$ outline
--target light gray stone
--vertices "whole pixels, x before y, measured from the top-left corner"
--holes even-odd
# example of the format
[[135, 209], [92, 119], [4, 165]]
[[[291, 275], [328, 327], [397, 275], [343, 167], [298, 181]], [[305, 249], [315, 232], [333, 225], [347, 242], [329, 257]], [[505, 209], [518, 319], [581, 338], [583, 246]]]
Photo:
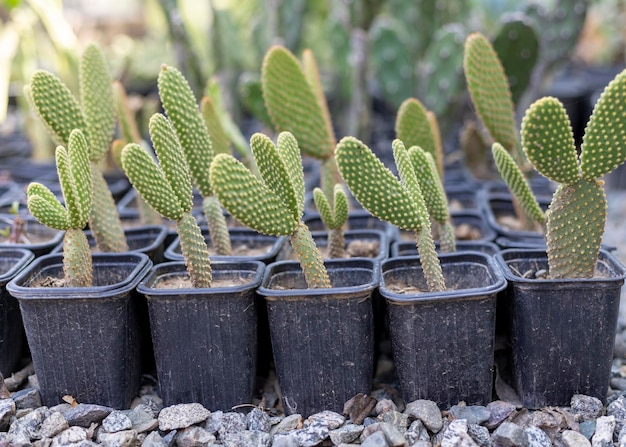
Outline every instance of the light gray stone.
[[411, 446], [420, 441], [426, 441], [430, 442], [430, 437], [426, 428], [421, 420], [417, 419], [418, 420], [413, 421], [407, 430], [404, 434], [407, 443]]
[[23, 417], [18, 420], [19, 424], [23, 426], [27, 429], [29, 433], [30, 439], [35, 440], [43, 438], [40, 432], [44, 420], [51, 414], [47, 407], [40, 407], [33, 410]]
[[131, 411], [127, 415], [131, 421], [133, 430], [137, 431], [137, 433], [142, 433], [151, 431], [157, 429], [158, 425], [158, 420], [154, 418], [151, 410], [147, 407], [143, 405], [138, 405]]
[[11, 399], [0, 399], [0, 431], [7, 431], [10, 425], [11, 417], [15, 415], [16, 409], [15, 402]]
[[104, 446], [109, 447], [134, 447], [137, 439], [137, 432], [133, 430], [127, 430], [110, 433], [102, 432], [98, 433], [97, 441]]
[[128, 430], [132, 429], [133, 424], [131, 420], [128, 415], [120, 411], [115, 410], [111, 412], [102, 422], [102, 427], [105, 432], [112, 433]]
[[488, 429], [493, 430], [501, 423], [512, 414], [515, 410], [515, 405], [505, 401], [499, 400], [488, 403], [486, 408], [489, 410], [490, 414], [488, 421], [484, 424]]
[[440, 410], [435, 402], [428, 400], [417, 400], [407, 404], [404, 413], [408, 415], [411, 418], [421, 420], [430, 431], [437, 434], [443, 427], [443, 419]]
[[401, 433], [405, 433], [409, 424], [409, 417], [407, 414], [398, 412], [399, 411], [391, 410], [381, 414], [377, 416], [377, 421], [382, 422], [388, 423], [392, 425]]
[[536, 426], [531, 426], [524, 429], [525, 434], [526, 433], [528, 441], [528, 447], [551, 447], [552, 443], [548, 435], [540, 428]]
[[581, 418], [581, 420], [589, 420], [596, 419], [601, 416], [604, 410], [604, 407], [602, 403], [598, 398], [581, 394], [577, 394], [572, 397], [570, 404], [571, 412]]
[[270, 418], [268, 414], [264, 411], [259, 408], [255, 407], [251, 412], [246, 415], [246, 425], [248, 430], [253, 430], [265, 432], [269, 432], [271, 428]]
[[449, 409], [449, 413], [452, 415], [454, 419], [462, 419], [466, 420], [468, 424], [481, 424], [488, 421], [490, 417], [491, 413], [486, 407], [482, 406], [473, 405], [469, 406], [461, 405], [454, 405]]
[[382, 432], [389, 446], [402, 446], [406, 444], [406, 441], [403, 434], [398, 431], [394, 426], [388, 423], [378, 422], [365, 427], [360, 437], [360, 439], [364, 441], [371, 436], [374, 432]]
[[299, 414], [294, 414], [284, 418], [277, 424], [272, 427], [270, 434], [273, 436], [280, 433], [287, 433], [293, 431], [297, 429], [302, 428], [303, 420], [302, 416]]
[[397, 405], [390, 399], [382, 399], [377, 402], [377, 403], [374, 411], [376, 415], [379, 415], [385, 412], [390, 411], [398, 411]]
[[562, 434], [562, 440], [564, 447], [590, 447], [591, 445], [590, 441], [583, 435], [579, 432], [572, 430], [565, 430]]
[[69, 408], [68, 410], [63, 412], [64, 415], [70, 426], [77, 426], [87, 428], [93, 423], [99, 423], [114, 410], [109, 407], [92, 404], [78, 404], [77, 406]]
[[616, 420], [615, 416], [611, 415], [612, 416], [605, 416], [599, 417], [596, 421], [596, 429], [591, 441], [593, 447], [613, 447], [613, 434], [615, 430], [616, 426]]
[[280, 433], [276, 435], [276, 436], [272, 438], [272, 447], [300, 447], [297, 439], [294, 434], [290, 432], [291, 433]]
[[609, 404], [606, 409], [606, 416], [615, 416], [616, 426], [616, 431], [619, 433], [626, 423], [626, 397], [620, 396]]
[[579, 429], [580, 433], [584, 435], [588, 440], [590, 440], [595, 432], [596, 426], [596, 421], [594, 420], [590, 420], [582, 422], [579, 425]]
[[327, 426], [330, 431], [337, 428], [344, 424], [346, 418], [342, 415], [332, 411], [323, 411], [309, 416], [304, 422], [304, 426], [305, 428], [309, 425], [317, 423]]
[[146, 436], [141, 445], [141, 447], [168, 447], [168, 445], [158, 433], [157, 431], [153, 431]]
[[385, 436], [381, 431], [373, 432], [373, 433], [363, 440], [361, 447], [391, 447], [387, 440]]
[[216, 437], [205, 429], [198, 426], [191, 426], [179, 431], [176, 436], [175, 440], [177, 447], [204, 447], [215, 442], [216, 441]]
[[43, 422], [40, 429], [41, 436], [47, 438], [51, 438], [55, 436], [70, 427], [66, 419], [61, 413], [57, 412], [52, 412]]
[[481, 425], [475, 424], [468, 424], [468, 428], [467, 432], [472, 439], [477, 444], [481, 447], [492, 447], [492, 443], [491, 436], [489, 430], [485, 427]]
[[231, 412], [226, 412], [228, 413], [223, 413], [217, 430], [219, 438], [224, 438], [226, 434], [231, 433], [238, 433], [246, 429], [246, 418], [244, 414]]
[[201, 423], [207, 420], [211, 413], [199, 403], [190, 403], [186, 404], [180, 404], [167, 407], [162, 409], [158, 416], [159, 429], [162, 431], [167, 431], [189, 427], [189, 426]]
[[471, 437], [468, 432], [468, 424], [466, 419], [457, 419], [450, 423], [442, 438], [441, 447], [477, 447], [478, 445]]
[[42, 406], [41, 397], [38, 389], [34, 388], [28, 388], [15, 392], [12, 396], [16, 406], [16, 409], [37, 408]]
[[412, 444], [409, 444], [409, 447], [433, 447], [433, 445], [430, 441], [420, 440]]
[[12, 447], [29, 447], [32, 445], [31, 440], [30, 433], [26, 425], [21, 423], [19, 420], [15, 420], [11, 425], [9, 429], [8, 434], [9, 445]]
[[528, 447], [528, 438], [526, 432], [519, 426], [510, 422], [502, 422], [492, 434], [492, 439], [495, 444], [502, 447]]
[[295, 437], [298, 443], [302, 447], [313, 447], [320, 443], [328, 437], [331, 430], [325, 421], [319, 420], [310, 423], [303, 428], [291, 432]]
[[63, 431], [57, 435], [53, 438], [52, 447], [60, 447], [70, 445], [73, 443], [77, 443], [88, 440], [87, 435], [87, 431], [84, 427], [74, 426]]
[[224, 447], [269, 447], [271, 444], [271, 438], [268, 433], [256, 430], [245, 430], [237, 433], [228, 433], [222, 440]]
[[358, 425], [349, 423], [336, 429], [330, 431], [329, 436], [332, 442], [337, 445], [343, 443], [347, 444], [351, 443], [359, 437], [364, 429], [363, 425]]

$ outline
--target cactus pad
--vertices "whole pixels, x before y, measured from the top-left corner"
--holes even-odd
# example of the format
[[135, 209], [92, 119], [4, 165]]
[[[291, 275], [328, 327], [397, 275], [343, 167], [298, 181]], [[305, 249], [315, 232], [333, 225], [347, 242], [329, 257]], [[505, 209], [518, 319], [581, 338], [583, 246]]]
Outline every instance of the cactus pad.
[[413, 169], [418, 180], [423, 198], [428, 211], [435, 221], [442, 225], [450, 220], [450, 216], [448, 206], [447, 198], [442, 184], [437, 173], [437, 169], [431, 154], [425, 151], [420, 146], [414, 146], [409, 149], [408, 153]]
[[231, 153], [231, 142], [222, 125], [218, 114], [213, 103], [212, 99], [208, 97], [204, 97], [201, 101], [200, 106], [201, 113], [210, 136], [213, 149], [215, 154], [222, 153]]
[[437, 154], [436, 143], [436, 139], [428, 117], [427, 111], [420, 101], [414, 98], [408, 98], [402, 104], [398, 110], [395, 123], [396, 137], [402, 141], [407, 148], [418, 146], [436, 158]]

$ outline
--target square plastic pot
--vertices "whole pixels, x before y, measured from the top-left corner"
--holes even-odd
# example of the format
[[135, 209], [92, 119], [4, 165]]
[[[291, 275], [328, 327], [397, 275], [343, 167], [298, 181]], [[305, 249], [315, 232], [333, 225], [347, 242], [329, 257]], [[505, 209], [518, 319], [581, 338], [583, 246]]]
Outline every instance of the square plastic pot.
[[[397, 227], [387, 222], [381, 220], [371, 215], [368, 211], [362, 210], [353, 210], [349, 212], [347, 224], [347, 230], [374, 230], [381, 231], [386, 234], [387, 239], [390, 243], [397, 238], [399, 229]], [[313, 232], [320, 232], [327, 231], [319, 213], [311, 211], [307, 213], [303, 220], [309, 229]]]
[[[499, 247], [492, 242], [482, 241], [456, 241], [456, 251], [459, 252], [474, 251], [487, 254], [487, 255], [491, 256], [499, 251]], [[418, 256], [417, 246], [415, 242], [401, 241], [395, 241], [391, 247], [391, 257]], [[436, 249], [438, 253], [440, 249], [439, 242], [436, 242]]]
[[[37, 241], [34, 240], [29, 243], [20, 243], [16, 244], [7, 242], [0, 243], [0, 249], [13, 249], [17, 248], [29, 250], [37, 257], [51, 253], [55, 247], [61, 243], [65, 233], [64, 231], [56, 230], [48, 227], [38, 222], [34, 217], [30, 216], [22, 216], [25, 221], [25, 226], [29, 235], [37, 238]], [[8, 220], [0, 222], [0, 230], [4, 230], [10, 226], [10, 222], [16, 217], [12, 215], [4, 215]]]
[[[170, 262], [157, 265], [139, 285], [137, 290], [147, 297], [159, 387], [165, 406], [183, 403], [198, 402], [213, 411], [218, 410], [229, 411], [234, 405], [251, 404], [254, 389], [257, 339], [257, 315], [255, 307], [255, 290], [260, 284], [265, 266], [261, 261], [212, 262], [214, 288], [163, 288], [158, 285], [164, 281], [188, 276], [183, 262]], [[240, 281], [237, 285], [222, 286], [216, 283], [233, 280]]]
[[135, 287], [153, 264], [145, 254], [93, 254], [94, 285], [90, 287], [39, 287], [36, 282], [46, 277], [63, 278], [61, 255], [49, 255], [38, 258], [6, 285], [7, 289], [19, 302], [27, 337], [40, 387], [43, 405], [51, 406], [61, 403], [63, 395], [70, 395], [82, 403], [93, 403], [118, 408], [128, 408], [138, 391], [140, 375], [140, 344]]
[[626, 273], [624, 266], [612, 255], [604, 250], [600, 252], [595, 277], [587, 279], [560, 279], [556, 280], [528, 279], [518, 276], [529, 270], [548, 269], [546, 250], [511, 250], [501, 251], [495, 258], [509, 283], [506, 299], [515, 386], [524, 406], [530, 408], [540, 408], [546, 406], [568, 406], [574, 394], [583, 394], [596, 397], [605, 403], [609, 384], [621, 289]]
[[282, 261], [270, 264], [266, 270], [262, 285], [257, 291], [267, 302], [270, 330], [275, 362], [284, 409], [287, 414], [299, 413], [306, 416], [325, 410], [331, 410], [341, 413], [345, 402], [359, 393], [370, 394], [373, 375], [373, 339], [372, 294], [379, 284], [379, 265], [371, 259], [325, 260], [332, 288], [308, 290], [299, 263], [291, 261]]
[[0, 252], [0, 372], [5, 378], [14, 372], [18, 365], [23, 351], [24, 337], [24, 330], [17, 300], [10, 295], [6, 289], [6, 284], [18, 274], [35, 256], [30, 251], [23, 249], [2, 249]]
[[406, 402], [422, 399], [434, 400], [443, 409], [464, 401], [469, 405], [485, 405], [491, 401], [493, 373], [496, 294], [507, 286], [502, 274], [489, 256], [476, 252], [441, 254], [440, 259], [448, 290], [441, 292], [421, 292], [399, 293], [389, 287], [393, 285], [428, 290], [418, 257], [391, 258], [381, 264], [382, 274], [380, 293], [387, 301], [393, 354], [403, 396]]

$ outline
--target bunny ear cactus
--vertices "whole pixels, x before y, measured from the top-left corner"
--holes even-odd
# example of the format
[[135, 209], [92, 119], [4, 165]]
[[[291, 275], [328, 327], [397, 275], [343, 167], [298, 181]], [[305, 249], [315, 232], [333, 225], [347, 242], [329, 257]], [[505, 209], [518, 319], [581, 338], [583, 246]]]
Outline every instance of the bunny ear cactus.
[[338, 166], [344, 180], [356, 198], [372, 215], [406, 230], [416, 231], [417, 245], [423, 270], [430, 291], [443, 291], [446, 287], [441, 268], [432, 237], [428, 213], [416, 174], [408, 152], [401, 140], [397, 139], [393, 141], [393, 154], [399, 174], [400, 181], [394, 176], [365, 144], [353, 137], [345, 137], [338, 143], [335, 153]]
[[193, 180], [204, 198], [203, 206], [209, 228], [210, 236], [219, 255], [231, 255], [230, 237], [221, 205], [211, 189], [209, 169], [214, 156], [214, 150], [211, 137], [202, 114], [199, 109], [190, 86], [180, 71], [173, 67], [163, 65], [158, 80], [159, 94], [165, 110], [175, 130], [188, 163]]
[[308, 288], [330, 288], [330, 281], [320, 254], [309, 230], [302, 220], [304, 205], [304, 182], [300, 151], [297, 141], [290, 132], [282, 132], [278, 137], [276, 146], [266, 135], [257, 133], [252, 136], [250, 142], [253, 154], [260, 173], [260, 179], [255, 176], [240, 162], [230, 155], [220, 154], [215, 157], [211, 167], [211, 184], [220, 201], [230, 213], [242, 223], [263, 234], [290, 236], [290, 241], [302, 268]]
[[328, 244], [329, 248], [329, 258], [343, 258], [345, 255], [345, 243], [343, 231], [343, 227], [348, 219], [348, 201], [342, 184], [336, 184], [334, 190], [333, 205], [332, 207], [321, 188], [315, 188], [313, 192], [314, 201], [317, 209], [324, 224], [329, 230]]
[[129, 250], [116, 206], [101, 170], [98, 165], [106, 153], [112, 140], [116, 117], [112, 83], [104, 57], [98, 47], [92, 44], [87, 46], [80, 60], [79, 79], [80, 103], [58, 77], [44, 70], [38, 70], [32, 75], [30, 85], [27, 90], [37, 113], [56, 141], [60, 144], [67, 145], [72, 129], [81, 129], [88, 144], [89, 158], [92, 164], [91, 172], [93, 187], [93, 205], [89, 219], [89, 225], [100, 250], [104, 252], [120, 252]]
[[128, 177], [143, 199], [165, 218], [176, 221], [182, 251], [193, 288], [211, 288], [212, 274], [208, 248], [195, 219], [192, 215], [193, 198], [190, 170], [178, 139], [171, 124], [165, 116], [156, 113], [150, 120], [149, 129], [159, 163], [155, 162], [145, 149], [135, 143], [128, 144], [122, 151], [122, 165]]
[[292, 53], [282, 46], [274, 46], [266, 53], [262, 67], [262, 79], [263, 95], [267, 110], [277, 130], [291, 132], [297, 140], [301, 150], [305, 155], [322, 160], [321, 186], [327, 196], [331, 198], [334, 186], [340, 179], [334, 158], [334, 149], [336, 141], [324, 95], [319, 80], [319, 75], [312, 53], [306, 52], [302, 66]]
[[47, 187], [39, 183], [34, 182], [29, 185], [27, 192], [29, 210], [41, 223], [52, 228], [65, 231], [63, 246], [63, 267], [66, 284], [71, 287], [87, 287], [92, 285], [92, 263], [91, 254], [88, 242], [83, 230], [87, 222], [92, 205], [92, 197], [91, 168], [88, 156], [89, 151], [86, 140], [80, 130], [73, 130], [68, 137], [69, 144], [67, 149], [62, 146], [57, 147], [55, 155], [59, 179], [65, 202], [64, 207]]

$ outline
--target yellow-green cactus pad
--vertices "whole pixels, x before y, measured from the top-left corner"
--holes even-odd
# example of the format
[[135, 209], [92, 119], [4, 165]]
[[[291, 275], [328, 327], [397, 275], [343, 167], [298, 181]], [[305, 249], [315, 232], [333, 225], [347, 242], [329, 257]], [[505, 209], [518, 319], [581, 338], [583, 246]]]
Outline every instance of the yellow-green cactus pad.
[[517, 133], [514, 116], [514, 110], [511, 93], [504, 69], [496, 53], [488, 39], [480, 33], [472, 33], [466, 39], [464, 51], [464, 70], [469, 92], [478, 115], [494, 141], [498, 141], [510, 152], [514, 153], [518, 151]]
[[90, 43], [85, 50], [80, 61], [79, 74], [80, 100], [86, 124], [86, 129], [91, 151], [90, 159], [97, 162], [103, 158], [107, 151], [113, 137], [116, 119], [116, 112], [111, 79], [104, 55], [96, 45]]
[[334, 190], [334, 201], [333, 206], [335, 227], [339, 229], [345, 224], [348, 219], [349, 207], [348, 201], [343, 185], [339, 184], [336, 184]]
[[86, 131], [87, 127], [81, 110], [77, 100], [61, 80], [50, 72], [43, 70], [38, 70], [32, 75], [30, 83], [30, 89], [31, 99], [37, 113], [51, 133], [56, 141], [60, 144], [67, 145], [71, 131], [74, 129], [80, 129]]
[[312, 157], [323, 159], [331, 157], [334, 149], [334, 137], [329, 132], [322, 108], [297, 59], [285, 47], [275, 46], [268, 50], [263, 61], [262, 73], [263, 96], [268, 111], [277, 130], [291, 132], [297, 140], [302, 152]]
[[296, 228], [290, 236], [290, 242], [297, 256], [303, 271], [308, 288], [330, 288], [331, 286], [327, 271], [325, 267], [321, 256], [316, 246], [308, 227], [303, 222], [298, 222]]
[[626, 70], [620, 73], [605, 89], [595, 106], [584, 134], [581, 152], [581, 165], [582, 175], [589, 180], [602, 177], [624, 162], [626, 158]]
[[[92, 168], [89, 159], [89, 155], [90, 151], [84, 135], [80, 130], [76, 129], [70, 133], [68, 148], [71, 175], [76, 188], [78, 205], [80, 208], [80, 212], [77, 216], [77, 228], [82, 228], [87, 221], [91, 210], [93, 201], [92, 175]], [[66, 198], [66, 204], [68, 203]]]
[[210, 97], [203, 97], [200, 103], [200, 110], [210, 136], [211, 142], [213, 148], [214, 154], [225, 153], [231, 153], [231, 142], [221, 122], [212, 100]]
[[551, 278], [589, 278], [593, 277], [605, 225], [607, 209], [607, 204], [604, 190], [598, 181], [581, 178], [578, 182], [570, 185], [560, 185], [555, 193], [548, 212], [547, 227], [547, 242], [548, 250], [549, 274]]
[[138, 143], [141, 141], [141, 136], [138, 129], [136, 120], [135, 120], [130, 108], [127, 95], [124, 87], [120, 81], [113, 81], [112, 85], [116, 108], [120, 127], [120, 131], [124, 140], [124, 145], [131, 142]]
[[277, 150], [285, 168], [288, 177], [291, 182], [297, 204], [297, 213], [298, 219], [302, 217], [304, 209], [304, 202], [305, 188], [301, 154], [297, 141], [291, 132], [281, 132], [277, 138]]
[[240, 162], [230, 155], [224, 154], [218, 154], [213, 161], [211, 168], [211, 183], [216, 195], [224, 207], [237, 219], [245, 225], [261, 233], [271, 235], [291, 235], [296, 229], [298, 222], [294, 217], [293, 210], [286, 204], [264, 183], [257, 178]]
[[45, 186], [39, 183], [34, 182], [29, 184], [27, 191], [27, 205], [30, 212], [40, 223], [54, 229], [61, 230], [66, 230], [70, 228], [69, 221], [69, 217], [67, 211], [52, 192]]
[[91, 253], [87, 238], [82, 229], [71, 228], [66, 231], [63, 241], [63, 268], [65, 281], [68, 287], [88, 287], [92, 285], [93, 273]]
[[539, 173], [559, 183], [570, 184], [576, 182], [580, 175], [578, 169], [578, 160], [572, 131], [569, 119], [563, 106], [557, 98], [545, 97], [534, 102], [526, 112], [522, 122], [522, 144], [527, 157]]
[[207, 288], [211, 287], [212, 281], [212, 270], [207, 245], [194, 217], [187, 211], [177, 222], [177, 229], [181, 246], [181, 251], [185, 260], [186, 267], [191, 281], [194, 288]]
[[310, 49], [305, 49], [302, 54], [302, 68], [306, 78], [316, 97], [318, 103], [322, 111], [328, 134], [333, 141], [336, 140], [333, 128], [330, 114], [320, 77], [318, 66], [313, 53]]
[[331, 229], [336, 228], [335, 225], [333, 213], [330, 205], [323, 191], [319, 187], [315, 187], [313, 191], [313, 196], [315, 205], [318, 212], [322, 221], [327, 228]]
[[201, 114], [190, 86], [180, 71], [173, 67], [164, 65], [159, 73], [158, 82], [159, 94], [167, 115], [174, 127], [189, 166], [192, 178], [203, 196], [212, 195], [209, 178], [209, 170], [214, 154], [210, 137], [204, 120]]
[[393, 156], [396, 164], [401, 182], [403, 186], [409, 194], [414, 206], [417, 210], [422, 228], [429, 218], [427, 209], [421, 189], [419, 181], [412, 164], [408, 151], [400, 139], [395, 139], [392, 143]]
[[428, 116], [427, 111], [420, 101], [414, 98], [407, 98], [401, 105], [397, 113], [395, 125], [396, 137], [402, 141], [407, 148], [418, 146], [436, 158], [437, 151], [436, 146], [436, 139]]
[[384, 165], [366, 145], [354, 137], [344, 137], [336, 147], [335, 156], [341, 175], [357, 200], [372, 214], [382, 220], [388, 221], [401, 228], [408, 230], [415, 230], [421, 227], [421, 218], [413, 199], [394, 175]]
[[512, 193], [517, 199], [526, 214], [538, 222], [542, 223], [546, 220], [544, 214], [521, 171], [509, 153], [498, 143], [494, 143], [492, 147], [492, 153], [498, 171]]
[[[84, 209], [80, 199], [80, 195], [77, 188], [78, 187], [72, 174], [71, 164], [68, 152], [64, 147], [60, 146], [56, 148], [55, 159], [60, 183], [67, 209], [68, 215], [68, 223], [70, 228], [79, 228], [87, 222], [90, 208]], [[87, 204], [91, 205], [91, 196]]]
[[421, 192], [428, 211], [435, 221], [442, 224], [448, 221], [450, 217], [448, 207], [447, 197], [445, 193], [443, 185], [437, 173], [435, 163], [431, 154], [423, 150], [421, 147], [413, 146], [408, 151], [409, 157], [414, 171], [419, 183]]

